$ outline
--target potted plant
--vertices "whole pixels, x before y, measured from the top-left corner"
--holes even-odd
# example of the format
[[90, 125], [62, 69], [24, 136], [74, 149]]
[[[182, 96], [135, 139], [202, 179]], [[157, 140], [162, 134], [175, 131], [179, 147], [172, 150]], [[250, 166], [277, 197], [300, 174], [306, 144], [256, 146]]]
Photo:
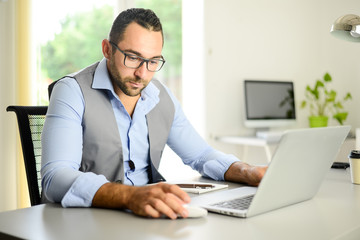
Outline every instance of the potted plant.
[[327, 126], [328, 122], [328, 117], [331, 116], [338, 121], [341, 126], [347, 118], [348, 112], [344, 110], [343, 103], [353, 98], [349, 92], [342, 99], [338, 100], [337, 92], [333, 89], [329, 89], [328, 84], [332, 81], [332, 77], [329, 73], [325, 73], [322, 79], [316, 81], [314, 88], [312, 88], [308, 85], [306, 86], [305, 97], [301, 104], [301, 108], [309, 107], [310, 111], [309, 122], [310, 127], [323, 127]]

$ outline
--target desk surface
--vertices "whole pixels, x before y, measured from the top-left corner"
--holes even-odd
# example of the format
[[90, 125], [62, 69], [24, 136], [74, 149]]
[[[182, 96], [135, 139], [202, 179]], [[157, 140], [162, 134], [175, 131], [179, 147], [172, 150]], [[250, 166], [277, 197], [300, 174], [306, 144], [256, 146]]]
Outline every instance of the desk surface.
[[[34, 207], [0, 213], [0, 232], [27, 239], [152, 239], [240, 239], [345, 239], [360, 239], [360, 185], [352, 185], [349, 170], [331, 169], [316, 196], [311, 200], [267, 213], [246, 219], [238, 218], [211, 213], [206, 218], [194, 219], [180, 219], [176, 220], [162, 219], [151, 219], [139, 217], [125, 211], [89, 208], [69, 208], [65, 209], [56, 204], [39, 205]], [[242, 186], [237, 184], [231, 184], [231, 187]]]

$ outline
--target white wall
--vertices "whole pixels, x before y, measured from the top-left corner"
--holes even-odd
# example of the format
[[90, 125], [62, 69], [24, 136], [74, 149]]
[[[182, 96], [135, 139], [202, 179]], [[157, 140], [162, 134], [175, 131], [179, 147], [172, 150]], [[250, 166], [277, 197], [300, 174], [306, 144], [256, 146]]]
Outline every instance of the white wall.
[[0, 211], [15, 209], [17, 205], [16, 200], [16, 151], [16, 143], [17, 139], [16, 122], [15, 114], [6, 112], [6, 108], [7, 106], [15, 103], [15, 74], [14, 68], [15, 54], [14, 43], [15, 39], [14, 26], [14, 1], [0, 1]]
[[[351, 13], [360, 15], [360, 0], [344, 0], [340, 1], [330, 0], [242, 0], [205, 0], [204, 4], [205, 10], [205, 54], [206, 122], [206, 136], [211, 144], [221, 150], [241, 156], [242, 149], [238, 146], [233, 146], [215, 141], [212, 137], [220, 135], [231, 135], [252, 134], [252, 130], [246, 129], [243, 125], [243, 94], [242, 81], [247, 78], [252, 79], [279, 80], [291, 80], [295, 82], [295, 99], [297, 103], [298, 124], [294, 127], [307, 127], [308, 110], [299, 109], [300, 102], [303, 98], [306, 84], [312, 84], [315, 79], [320, 78], [328, 71], [333, 77], [332, 85], [341, 95], [348, 91], [352, 92], [353, 100], [347, 106], [350, 114], [346, 123], [356, 127], [360, 127], [360, 112], [358, 108], [360, 84], [360, 43], [345, 42], [332, 37], [329, 32], [332, 23], [340, 16]], [[337, 125], [332, 120], [329, 125]]]

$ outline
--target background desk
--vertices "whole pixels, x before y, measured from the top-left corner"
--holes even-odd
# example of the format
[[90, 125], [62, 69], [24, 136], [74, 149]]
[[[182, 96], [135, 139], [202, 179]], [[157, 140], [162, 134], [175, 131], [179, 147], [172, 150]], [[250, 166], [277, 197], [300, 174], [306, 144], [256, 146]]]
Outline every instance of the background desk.
[[241, 160], [246, 161], [247, 161], [248, 153], [248, 147], [251, 146], [260, 147], [264, 148], [265, 153], [267, 162], [270, 162], [272, 157], [272, 152], [270, 148], [270, 145], [274, 145], [278, 143], [280, 141], [271, 141], [253, 136], [218, 136], [220, 137], [216, 137], [216, 140], [221, 142], [233, 144], [236, 144], [244, 146], [243, 154], [242, 155]]
[[[194, 239], [198, 240], [207, 239], [221, 239], [225, 240], [236, 239], [274, 239], [278, 240], [287, 239], [360, 239], [360, 185], [351, 184], [349, 170], [337, 170], [331, 169], [315, 198], [311, 200], [291, 206], [246, 219], [237, 218], [210, 213], [206, 218], [194, 219], [180, 219], [175, 221], [167, 219], [152, 219], [142, 218], [123, 211], [88, 208], [69, 208], [65, 209], [55, 204], [47, 204], [24, 209], [0, 213], [0, 232], [28, 239], [128, 239]], [[230, 188], [240, 186], [239, 184], [230, 184]]]
[[[279, 140], [272, 139], [268, 140], [260, 138], [253, 136], [220, 136], [216, 137], [217, 141], [230, 144], [234, 144], [238, 145], [243, 146], [243, 151], [242, 155], [240, 159], [248, 163], [248, 155], [249, 147], [259, 147], [264, 149], [267, 162], [270, 162], [273, 154], [276, 147], [279, 142]], [[340, 162], [348, 162], [348, 156], [351, 150], [356, 149], [360, 149], [360, 147], [356, 145], [356, 141], [354, 136], [350, 136], [345, 140], [335, 161]], [[360, 135], [360, 128], [359, 133]], [[359, 142], [360, 145], [360, 139]]]

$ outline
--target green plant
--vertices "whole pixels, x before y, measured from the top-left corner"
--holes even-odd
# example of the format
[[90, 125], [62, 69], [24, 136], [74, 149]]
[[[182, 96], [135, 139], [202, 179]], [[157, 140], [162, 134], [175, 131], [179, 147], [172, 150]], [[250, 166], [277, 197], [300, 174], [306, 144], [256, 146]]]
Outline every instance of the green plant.
[[306, 99], [301, 102], [301, 108], [309, 107], [311, 116], [331, 116], [338, 121], [341, 126], [347, 118], [348, 112], [344, 110], [343, 103], [353, 98], [349, 92], [340, 100], [338, 100], [337, 92], [333, 89], [329, 89], [328, 84], [332, 81], [332, 77], [329, 73], [325, 73], [322, 79], [316, 81], [314, 88], [312, 88], [308, 85], [306, 86], [305, 97]]

